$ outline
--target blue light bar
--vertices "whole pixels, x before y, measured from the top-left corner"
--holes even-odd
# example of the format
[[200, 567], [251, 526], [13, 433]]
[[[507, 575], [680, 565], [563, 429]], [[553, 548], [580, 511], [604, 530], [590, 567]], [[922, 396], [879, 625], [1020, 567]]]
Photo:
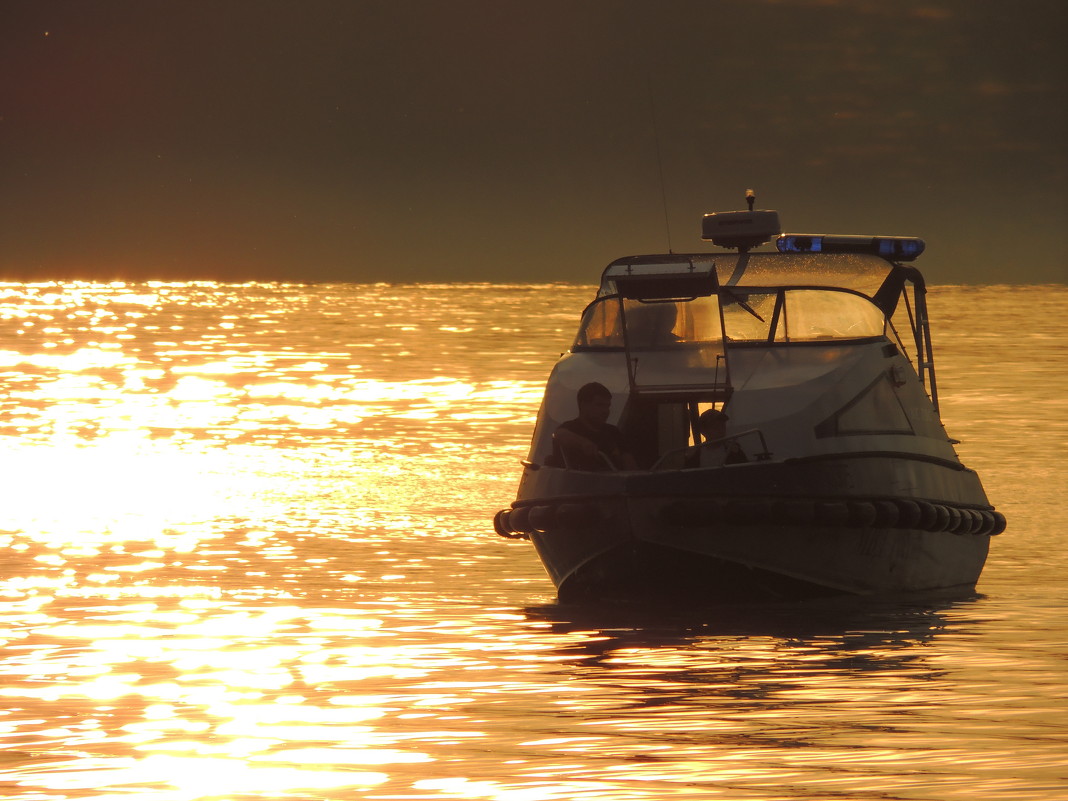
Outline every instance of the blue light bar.
[[781, 234], [776, 241], [776, 247], [780, 253], [866, 253], [897, 261], [912, 261], [922, 254], [925, 248], [925, 241], [915, 237], [795, 234]]

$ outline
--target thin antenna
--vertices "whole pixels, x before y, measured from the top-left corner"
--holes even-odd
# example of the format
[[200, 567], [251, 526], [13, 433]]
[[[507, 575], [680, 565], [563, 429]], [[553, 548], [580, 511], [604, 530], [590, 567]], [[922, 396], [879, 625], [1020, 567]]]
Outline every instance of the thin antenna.
[[662, 158], [655, 102], [651, 81], [647, 75], [647, 84], [653, 129], [663, 211], [668, 249], [668, 253], [673, 253], [669, 215], [667, 202]]

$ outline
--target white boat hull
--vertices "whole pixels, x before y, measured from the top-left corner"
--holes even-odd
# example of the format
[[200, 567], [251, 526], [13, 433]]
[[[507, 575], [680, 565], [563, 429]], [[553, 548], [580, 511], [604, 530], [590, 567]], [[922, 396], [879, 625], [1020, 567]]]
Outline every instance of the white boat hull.
[[[755, 211], [707, 214], [702, 230], [714, 244], [739, 250], [737, 254], [657, 254], [619, 258], [604, 269], [596, 298], [584, 311], [574, 343], [553, 368], [537, 419], [516, 501], [493, 519], [498, 535], [530, 539], [563, 599], [696, 596], [715, 601], [771, 600], [839, 594], [878, 595], [971, 589], [980, 577], [991, 537], [1005, 529], [1005, 518], [991, 506], [976, 474], [962, 465], [939, 416], [925, 281], [910, 263], [925, 249], [921, 239], [898, 237], [781, 234], [774, 253], [751, 250], [779, 232], [776, 212]], [[897, 332], [911, 332], [908, 345]]]

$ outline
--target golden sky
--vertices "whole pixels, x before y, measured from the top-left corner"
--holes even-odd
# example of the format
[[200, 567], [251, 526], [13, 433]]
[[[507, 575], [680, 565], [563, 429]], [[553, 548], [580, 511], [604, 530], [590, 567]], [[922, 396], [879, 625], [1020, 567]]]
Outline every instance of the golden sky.
[[201, 278], [380, 281], [455, 280], [595, 281], [605, 263], [631, 253], [709, 249], [698, 237], [701, 213], [740, 207], [745, 189], [755, 188], [759, 207], [777, 208], [789, 231], [920, 235], [929, 242], [922, 266], [932, 282], [1068, 282], [1068, 262], [1059, 239], [1067, 211], [1065, 102], [1068, 7], [1060, 0], [989, 3], [970, 0], [554, 0], [532, 3], [509, 0], [191, 0], [0, 1], [0, 277]]

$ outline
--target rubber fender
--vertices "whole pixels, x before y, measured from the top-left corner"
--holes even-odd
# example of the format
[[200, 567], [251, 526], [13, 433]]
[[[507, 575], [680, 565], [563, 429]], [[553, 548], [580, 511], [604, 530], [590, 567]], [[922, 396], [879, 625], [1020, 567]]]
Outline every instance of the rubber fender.
[[508, 526], [508, 522], [509, 510], [502, 509], [495, 514], [493, 520], [494, 531], [501, 537], [511, 538], [512, 530]]
[[990, 536], [995, 536], [1004, 532], [1007, 526], [1007, 521], [1005, 515], [995, 510], [990, 513], [994, 520], [994, 525], [992, 529], [989, 533]]
[[556, 521], [563, 528], [582, 528], [597, 524], [602, 519], [598, 508], [590, 504], [572, 504], [560, 504], [556, 514]]
[[514, 532], [521, 533], [529, 533], [530, 529], [529, 524], [529, 518], [531, 507], [527, 506], [514, 507], [509, 514], [507, 522], [508, 527]]
[[920, 515], [915, 527], [921, 530], [928, 531], [934, 531], [938, 518], [938, 513], [935, 505], [925, 501], [916, 501], [917, 505], [920, 511]]
[[876, 511], [873, 503], [866, 501], [849, 501], [847, 503], [849, 514], [849, 525], [859, 527], [871, 527], [874, 523], [876, 519]]
[[975, 535], [979, 535], [985, 527], [986, 523], [983, 513], [979, 510], [972, 509], [967, 511], [972, 519], [972, 525], [969, 530], [969, 533]]
[[974, 533], [981, 521], [977, 519], [975, 510], [961, 508], [961, 521], [958, 533], [965, 535]]
[[552, 528], [555, 521], [555, 509], [550, 506], [542, 506], [534, 506], [529, 513], [529, 524], [532, 529], [541, 532], [549, 531]]
[[898, 508], [898, 519], [895, 524], [896, 527], [902, 529], [913, 529], [917, 527], [921, 517], [921, 511], [919, 505], [914, 501], [907, 499], [897, 499], [895, 502]]
[[959, 508], [960, 520], [955, 533], [962, 535], [966, 535], [971, 533], [975, 524], [975, 521], [971, 514], [971, 510], [964, 508]]
[[815, 517], [815, 508], [813, 503], [802, 499], [779, 499], [772, 504], [772, 512], [775, 520], [783, 523], [801, 525], [813, 524]]
[[874, 523], [874, 527], [879, 528], [890, 528], [896, 525], [900, 513], [897, 504], [889, 500], [878, 500], [873, 503], [876, 511], [876, 519]]
[[949, 514], [950, 519], [945, 530], [954, 534], [959, 534], [963, 533], [962, 527], [964, 522], [962, 520], [963, 516], [961, 510], [955, 507], [947, 506], [946, 508]]
[[946, 531], [951, 523], [951, 514], [949, 510], [946, 506], [939, 504], [933, 504], [936, 516], [930, 530], [935, 532]]
[[994, 517], [990, 511], [982, 510], [978, 512], [982, 520], [981, 525], [972, 533], [979, 536], [987, 536], [993, 528], [995, 524]]
[[814, 509], [816, 522], [822, 525], [837, 526], [843, 526], [848, 524], [850, 520], [850, 513], [849, 506], [844, 502], [817, 502]]

